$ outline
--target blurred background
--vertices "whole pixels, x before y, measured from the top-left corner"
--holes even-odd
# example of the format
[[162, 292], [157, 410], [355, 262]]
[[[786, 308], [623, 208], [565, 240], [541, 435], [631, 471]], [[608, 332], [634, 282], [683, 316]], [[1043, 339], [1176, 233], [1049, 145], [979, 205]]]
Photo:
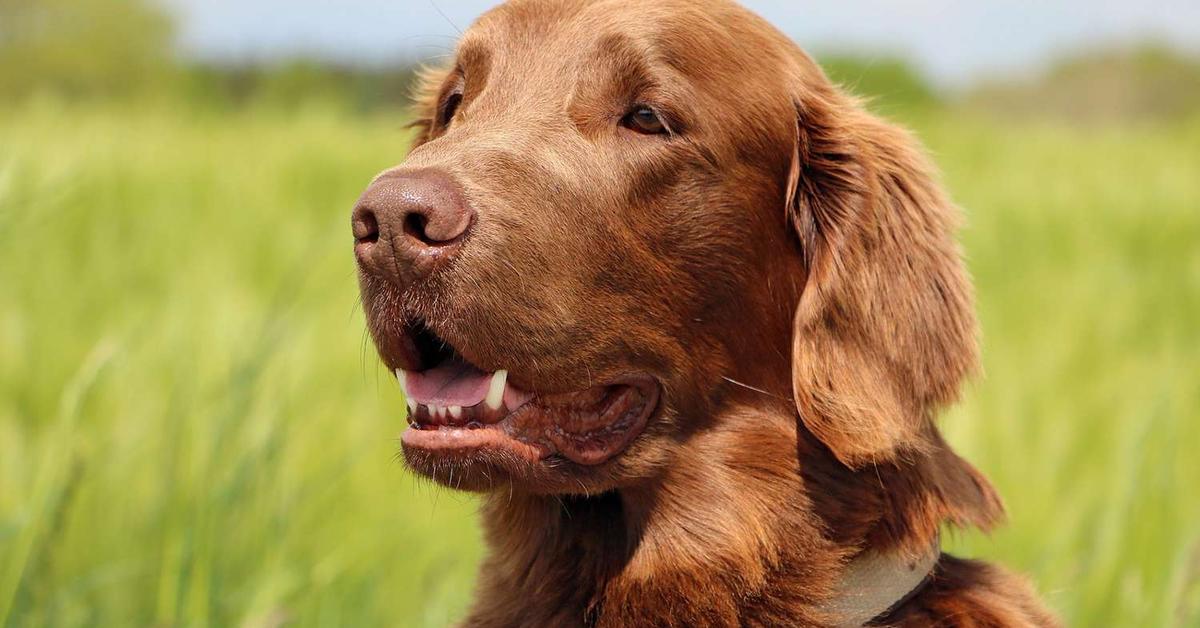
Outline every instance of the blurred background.
[[[415, 482], [396, 459], [404, 405], [391, 377], [379, 370], [358, 309], [348, 218], [352, 203], [375, 173], [402, 160], [408, 143], [405, 107], [413, 64], [451, 53], [455, 37], [489, 2], [433, 0], [0, 0], [0, 626], [443, 626], [460, 615], [470, 597], [481, 548], [472, 499]], [[1074, 626], [1199, 626], [1200, 618], [1200, 258], [1200, 5], [1192, 0], [1000, 2], [860, 0], [825, 3], [749, 2], [815, 54], [838, 82], [870, 99], [876, 112], [913, 128], [932, 151], [968, 221], [961, 236], [978, 291], [986, 370], [941, 424], [956, 447], [993, 479], [1009, 503], [1010, 524], [988, 538], [971, 532], [947, 533], [952, 552], [998, 560], [1031, 576], [1052, 605]]]

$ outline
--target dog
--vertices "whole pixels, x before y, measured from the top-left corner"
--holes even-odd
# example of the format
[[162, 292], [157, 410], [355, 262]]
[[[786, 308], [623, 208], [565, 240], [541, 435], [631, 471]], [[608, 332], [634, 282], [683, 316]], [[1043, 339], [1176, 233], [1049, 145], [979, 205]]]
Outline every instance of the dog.
[[513, 0], [485, 14], [463, 35], [451, 64], [424, 72], [415, 103], [414, 144], [404, 163], [376, 177], [353, 209], [352, 223], [365, 321], [382, 359], [406, 393], [409, 426], [401, 438], [404, 460], [413, 471], [454, 489], [478, 492], [488, 551], [464, 626], [1055, 626], [1057, 621], [1023, 579], [994, 566], [941, 553], [938, 532], [944, 525], [990, 529], [1004, 517], [1001, 501], [986, 479], [950, 449], [933, 422], [977, 366], [977, 332], [971, 287], [954, 236], [958, 216], [914, 139], [835, 87], [804, 52], [761, 18], [728, 0]]

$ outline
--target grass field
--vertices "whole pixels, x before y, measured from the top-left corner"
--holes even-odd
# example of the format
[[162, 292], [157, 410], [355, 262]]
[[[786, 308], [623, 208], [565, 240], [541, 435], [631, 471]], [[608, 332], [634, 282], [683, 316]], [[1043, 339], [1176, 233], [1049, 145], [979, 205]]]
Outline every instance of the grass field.
[[[417, 484], [395, 460], [403, 406], [392, 380], [378, 369], [358, 311], [348, 223], [350, 205], [373, 173], [400, 160], [407, 140], [399, 118], [354, 118], [326, 108], [199, 115], [155, 107], [133, 110], [64, 107], [45, 102], [0, 112], [0, 626], [443, 626], [465, 608], [480, 550], [473, 499]], [[979, 295], [986, 373], [942, 423], [953, 442], [995, 480], [1010, 505], [1011, 524], [990, 538], [960, 533], [948, 541], [958, 553], [996, 558], [1030, 575], [1073, 626], [1194, 626], [1200, 624], [1200, 234], [1200, 121], [1159, 127], [1081, 129], [1001, 123], [960, 113], [917, 116], [915, 121], [969, 217], [963, 236]]]

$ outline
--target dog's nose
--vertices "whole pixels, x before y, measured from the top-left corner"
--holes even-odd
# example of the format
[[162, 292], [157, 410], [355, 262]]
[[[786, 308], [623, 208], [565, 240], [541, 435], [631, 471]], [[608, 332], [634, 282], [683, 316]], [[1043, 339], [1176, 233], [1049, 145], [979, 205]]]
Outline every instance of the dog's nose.
[[460, 188], [450, 176], [440, 171], [425, 170], [414, 172], [398, 171], [386, 174], [371, 184], [359, 200], [353, 212], [352, 221], [357, 261], [364, 270], [384, 277], [401, 285], [406, 285], [427, 275], [458, 253], [474, 222], [475, 214], [466, 201]]

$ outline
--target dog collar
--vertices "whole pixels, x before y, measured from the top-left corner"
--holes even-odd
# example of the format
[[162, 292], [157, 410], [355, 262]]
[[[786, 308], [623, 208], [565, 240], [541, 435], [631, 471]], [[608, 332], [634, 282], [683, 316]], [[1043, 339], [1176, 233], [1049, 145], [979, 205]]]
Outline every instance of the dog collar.
[[932, 577], [934, 568], [941, 554], [940, 540], [936, 538], [928, 551], [914, 559], [911, 555], [865, 552], [849, 561], [836, 595], [825, 605], [825, 609], [834, 620], [833, 626], [837, 628], [860, 628], [881, 619], [918, 594]]

